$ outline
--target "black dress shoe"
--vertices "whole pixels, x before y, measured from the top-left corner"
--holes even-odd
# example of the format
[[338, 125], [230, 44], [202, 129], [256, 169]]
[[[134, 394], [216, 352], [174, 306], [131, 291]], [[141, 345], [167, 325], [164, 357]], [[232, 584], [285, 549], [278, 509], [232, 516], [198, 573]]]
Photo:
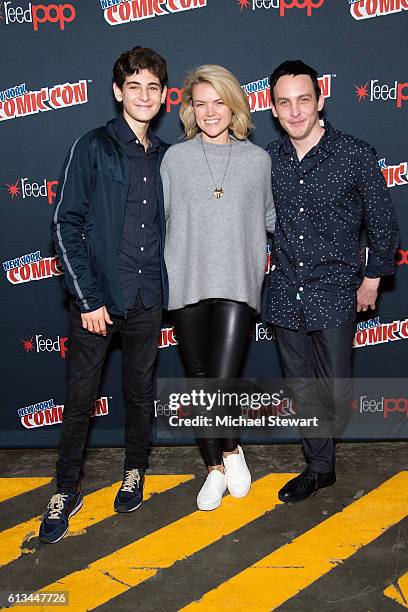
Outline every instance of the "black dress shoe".
[[335, 470], [325, 473], [319, 473], [306, 469], [304, 472], [292, 479], [278, 492], [278, 496], [281, 501], [288, 503], [301, 501], [316, 493], [318, 489], [333, 485], [336, 481]]

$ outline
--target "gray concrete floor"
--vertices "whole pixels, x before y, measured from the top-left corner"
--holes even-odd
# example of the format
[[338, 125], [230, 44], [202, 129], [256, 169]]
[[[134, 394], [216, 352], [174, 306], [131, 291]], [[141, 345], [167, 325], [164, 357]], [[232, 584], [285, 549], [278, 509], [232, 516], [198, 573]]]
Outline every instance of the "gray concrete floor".
[[[339, 444], [337, 451], [337, 483], [302, 503], [280, 506], [213, 544], [161, 571], [154, 577], [98, 608], [107, 610], [176, 611], [225, 581], [255, 562], [341, 510], [397, 473], [408, 469], [408, 442], [390, 442], [384, 443]], [[177, 488], [153, 497], [136, 512], [125, 516], [115, 515], [89, 528], [82, 537], [66, 538], [55, 545], [43, 546], [34, 538], [25, 544], [33, 553], [26, 554], [10, 564], [0, 567], [0, 590], [33, 591], [58, 579], [196, 510], [195, 497], [205, 477], [205, 470], [199, 451], [193, 447], [153, 448], [150, 461], [150, 474], [196, 474], [195, 479]], [[279, 610], [290, 611], [371, 612], [402, 611], [403, 607], [382, 595], [385, 588], [408, 570], [408, 494], [407, 490], [407, 517], [350, 558], [281, 606]], [[245, 451], [254, 481], [271, 472], [300, 472], [303, 468], [303, 458], [299, 445], [247, 446]], [[53, 476], [57, 451], [38, 450], [0, 451], [1, 476], [13, 477]], [[122, 449], [94, 449], [88, 450], [82, 486], [86, 495], [122, 478], [123, 453]], [[2, 531], [44, 512], [47, 503], [55, 488], [54, 482], [38, 489], [0, 503], [0, 523]]]

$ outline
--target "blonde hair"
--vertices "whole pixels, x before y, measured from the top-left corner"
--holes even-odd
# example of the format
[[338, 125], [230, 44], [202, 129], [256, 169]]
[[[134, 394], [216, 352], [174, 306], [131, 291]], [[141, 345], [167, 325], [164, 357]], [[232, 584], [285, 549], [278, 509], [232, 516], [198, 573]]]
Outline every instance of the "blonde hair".
[[182, 100], [180, 111], [180, 118], [184, 126], [185, 136], [189, 139], [194, 138], [199, 131], [195, 118], [192, 102], [193, 87], [198, 84], [203, 83], [209, 83], [217, 92], [226, 106], [230, 109], [233, 114], [229, 129], [237, 139], [242, 140], [246, 138], [253, 126], [250, 115], [248, 100], [239, 83], [232, 73], [223, 67], [218, 65], [207, 64], [201, 66], [187, 74], [183, 85]]

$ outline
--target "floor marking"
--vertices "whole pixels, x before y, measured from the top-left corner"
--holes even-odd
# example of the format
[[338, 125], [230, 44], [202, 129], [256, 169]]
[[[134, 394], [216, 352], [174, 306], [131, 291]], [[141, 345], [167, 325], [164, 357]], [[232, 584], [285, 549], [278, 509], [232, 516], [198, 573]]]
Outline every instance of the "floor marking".
[[[122, 481], [118, 481], [110, 486], [103, 488], [85, 496], [83, 508], [74, 516], [70, 519], [68, 536], [73, 535], [79, 535], [87, 528], [115, 514], [113, 507], [114, 498]], [[32, 552], [31, 550], [22, 548], [25, 541], [32, 539], [37, 537], [42, 516], [38, 516], [0, 532], [0, 567], [17, 559], [25, 552]], [[144, 492], [145, 501], [154, 494], [162, 493], [181, 484], [193, 479], [195, 475], [187, 475], [147, 475]]]
[[[281, 547], [203, 596], [199, 601], [191, 603], [181, 610], [186, 611], [217, 611], [226, 609], [230, 612], [253, 610], [259, 612], [274, 610], [354, 554], [362, 547], [371, 542], [389, 528], [403, 519], [408, 513], [407, 493], [408, 487], [408, 471], [399, 473], [375, 489], [342, 510], [296, 538], [290, 543]], [[403, 591], [405, 586], [399, 580]]]
[[[166, 568], [204, 548], [272, 510], [280, 503], [277, 493], [293, 474], [270, 474], [253, 483], [250, 493], [245, 499], [236, 499], [227, 495], [219, 508], [211, 512], [196, 511], [93, 563], [81, 570], [66, 576], [52, 584], [42, 587], [38, 591], [69, 591], [70, 610], [89, 610], [105, 603], [157, 574], [161, 569]], [[51, 607], [43, 607], [42, 610], [51, 610]], [[190, 503], [195, 504], [193, 497]]]
[[408, 572], [401, 576], [395, 584], [393, 584], [386, 588], [383, 592], [385, 596], [390, 598], [400, 604], [404, 607], [408, 609]]
[[44, 477], [26, 478], [23, 477], [19, 478], [0, 478], [0, 502], [4, 501], [37, 488], [48, 484], [52, 481], [52, 477]]

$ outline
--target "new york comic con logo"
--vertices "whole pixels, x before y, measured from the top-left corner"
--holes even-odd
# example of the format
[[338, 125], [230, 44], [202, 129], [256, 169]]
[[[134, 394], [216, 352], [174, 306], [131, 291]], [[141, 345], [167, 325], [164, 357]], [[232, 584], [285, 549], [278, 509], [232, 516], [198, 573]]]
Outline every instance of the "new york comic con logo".
[[3, 262], [3, 268], [6, 273], [7, 279], [13, 285], [25, 283], [32, 281], [40, 280], [64, 274], [58, 256], [42, 258], [40, 251], [37, 251]]
[[[268, 77], [265, 77], [241, 86], [244, 92], [247, 96], [251, 112], [263, 111], [271, 108], [270, 86]], [[318, 78], [319, 85], [324, 98], [328, 98], [331, 97], [332, 84], [332, 80], [336, 75], [326, 74]]]
[[349, 0], [350, 8], [350, 13], [354, 19], [359, 20], [383, 16], [408, 10], [408, 0]]
[[402, 320], [397, 320], [387, 323], [381, 323], [379, 317], [362, 322], [357, 325], [357, 330], [354, 338], [353, 347], [358, 348], [403, 340], [408, 339], [408, 319]]
[[[271, 108], [271, 102], [269, 86], [269, 78], [265, 77], [253, 82], [241, 86], [247, 96], [251, 112], [267, 110]], [[181, 104], [183, 89], [178, 87], [168, 87], [165, 105], [166, 112], [171, 112], [173, 107], [177, 107]], [[319, 78], [319, 84], [325, 98], [332, 96], [331, 91], [332, 79], [337, 75], [332, 75], [326, 74]]]
[[396, 165], [386, 165], [386, 158], [379, 159], [379, 165], [385, 179], [388, 187], [402, 186], [408, 184], [408, 162], [402, 162]]
[[272, 9], [279, 10], [279, 16], [285, 16], [288, 10], [295, 9], [306, 10], [306, 14], [308, 17], [312, 16], [313, 11], [321, 8], [324, 4], [326, 0], [235, 0], [241, 10], [245, 9], [249, 9], [254, 11], [258, 9], [263, 9], [267, 10]]
[[87, 103], [88, 101], [87, 81], [81, 80], [74, 83], [67, 83], [55, 85], [52, 87], [44, 87], [39, 90], [27, 90], [26, 83], [19, 84], [0, 91], [0, 121], [9, 120], [30, 115]]
[[[53, 399], [49, 399], [18, 409], [17, 413], [22, 425], [27, 429], [35, 428], [54, 425], [61, 423], [63, 417], [64, 405], [55, 405]], [[109, 414], [109, 399], [113, 398], [101, 397], [96, 400], [91, 417], [101, 416], [105, 416]]]
[[130, 22], [144, 20], [150, 18], [179, 13], [190, 10], [203, 8], [207, 6], [207, 0], [100, 0], [100, 5], [104, 12], [104, 17], [108, 24], [112, 26], [121, 25]]
[[[24, 23], [30, 23], [35, 31], [39, 31], [40, 25], [47, 24], [57, 24], [62, 32], [65, 28], [65, 24], [74, 21], [76, 14], [75, 7], [71, 4], [35, 4], [30, 2], [22, 6], [16, 4], [11, 0], [0, 3], [0, 18], [6, 26], [15, 24], [20, 25]], [[1, 10], [1, 4], [3, 4], [3, 10]]]
[[359, 103], [364, 101], [371, 102], [391, 101], [395, 102], [397, 108], [400, 109], [404, 102], [408, 100], [408, 82], [403, 82], [395, 81], [391, 84], [384, 83], [380, 84], [378, 79], [372, 79], [360, 85], [354, 85], [356, 95]]

